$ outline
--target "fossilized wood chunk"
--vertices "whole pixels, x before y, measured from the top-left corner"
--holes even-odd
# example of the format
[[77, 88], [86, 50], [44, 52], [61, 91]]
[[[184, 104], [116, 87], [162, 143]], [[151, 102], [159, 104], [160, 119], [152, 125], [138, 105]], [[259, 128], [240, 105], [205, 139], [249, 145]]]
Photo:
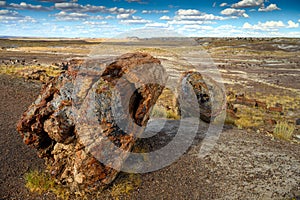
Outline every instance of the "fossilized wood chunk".
[[50, 167], [50, 172], [59, 182], [76, 188], [80, 187], [88, 190], [97, 188], [114, 180], [131, 150], [136, 139], [142, 132], [149, 118], [150, 111], [163, 89], [163, 84], [166, 79], [165, 72], [158, 59], [143, 53], [129, 53], [114, 59], [98, 60], [96, 65], [77, 68], [70, 66], [67, 71], [44, 86], [38, 98], [23, 115], [16, 127], [22, 136], [25, 143], [37, 149], [39, 156], [45, 159]]
[[211, 78], [207, 76], [203, 77], [200, 72], [189, 71], [182, 74], [181, 79], [180, 90], [180, 97], [184, 99], [181, 104], [181, 117], [198, 117], [202, 120], [208, 123], [211, 121], [224, 110], [226, 106], [226, 102], [225, 93], [220, 85]]

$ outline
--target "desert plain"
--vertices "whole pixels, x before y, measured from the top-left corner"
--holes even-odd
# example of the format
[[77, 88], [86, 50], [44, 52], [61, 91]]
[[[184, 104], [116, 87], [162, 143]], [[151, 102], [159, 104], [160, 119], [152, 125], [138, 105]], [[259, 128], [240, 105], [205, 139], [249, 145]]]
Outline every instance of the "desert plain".
[[[126, 199], [300, 199], [300, 53], [300, 39], [296, 38], [159, 38], [141, 39], [137, 38], [115, 39], [77, 39], [55, 38], [2, 38], [0, 42], [0, 99], [1, 103], [0, 126], [0, 199], [57, 199], [61, 198]], [[183, 72], [191, 69], [190, 63], [196, 65], [200, 63], [202, 68], [218, 75], [217, 81], [224, 84], [227, 102], [227, 114], [221, 134], [210, 153], [204, 157], [199, 157], [198, 153], [202, 143], [202, 135], [208, 124], [203, 123], [199, 128], [199, 133], [192, 145], [178, 160], [163, 169], [143, 174], [120, 173], [116, 180], [104, 190], [90, 194], [68, 194], [67, 190], [56, 191], [55, 189], [38, 189], [28, 186], [28, 174], [38, 171], [42, 174], [45, 168], [43, 160], [37, 157], [35, 150], [25, 145], [16, 129], [16, 124], [25, 110], [37, 97], [43, 85], [53, 77], [62, 73], [76, 60], [90, 61], [96, 58], [121, 55], [130, 52], [146, 52], [159, 59], [173, 80]], [[158, 100], [146, 129], [150, 133], [164, 121], [168, 121], [160, 132], [162, 136], [155, 137], [150, 141], [141, 141], [137, 144], [149, 149], [155, 146], [164, 145], [163, 140], [174, 135], [179, 117], [172, 92], [166, 89]]]

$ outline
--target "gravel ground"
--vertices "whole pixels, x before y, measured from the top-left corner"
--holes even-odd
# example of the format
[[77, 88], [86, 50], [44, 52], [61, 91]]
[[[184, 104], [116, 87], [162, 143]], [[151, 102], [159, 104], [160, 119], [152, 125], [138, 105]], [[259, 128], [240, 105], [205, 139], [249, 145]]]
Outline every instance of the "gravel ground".
[[0, 117], [0, 199], [41, 199], [45, 196], [39, 196], [29, 193], [25, 186], [24, 174], [29, 171], [35, 169], [42, 170], [44, 166], [43, 161], [37, 157], [35, 150], [28, 147], [23, 143], [19, 134], [16, 130], [16, 123], [22, 114], [35, 99], [40, 91], [41, 85], [37, 83], [30, 82], [26, 82], [22, 79], [4, 75], [0, 75]]
[[[274, 139], [265, 135], [234, 129], [227, 129], [223, 132], [211, 154], [203, 158], [199, 158], [197, 153], [202, 142], [195, 142], [192, 148], [171, 165], [155, 172], [143, 174], [141, 178], [142, 182], [138, 189], [120, 199], [289, 199], [293, 197], [300, 197], [300, 145]], [[43, 161], [37, 158], [35, 151], [24, 144], [16, 130], [16, 123], [22, 113], [38, 95], [41, 85], [37, 83], [27, 82], [21, 79], [0, 74], [0, 100], [1, 104], [0, 121], [0, 199], [55, 199], [52, 194], [38, 195], [29, 193], [25, 186], [24, 173], [33, 169], [43, 169]], [[111, 198], [108, 191], [100, 195], [98, 199], [107, 199]], [[173, 130], [171, 122], [169, 130]], [[168, 128], [164, 131], [168, 134]]]

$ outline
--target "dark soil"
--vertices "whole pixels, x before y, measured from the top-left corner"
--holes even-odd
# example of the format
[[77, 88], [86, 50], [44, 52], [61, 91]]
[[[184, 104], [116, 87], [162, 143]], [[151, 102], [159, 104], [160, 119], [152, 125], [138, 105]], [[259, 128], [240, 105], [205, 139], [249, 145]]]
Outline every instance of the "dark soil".
[[41, 88], [41, 84], [32, 82], [26, 82], [20, 78], [15, 78], [5, 75], [0, 75], [0, 106], [1, 104], [0, 111], [0, 199], [42, 199], [42, 196], [39, 197], [30, 193], [25, 186], [24, 174], [32, 170], [42, 170], [44, 167], [43, 160], [38, 158], [35, 151], [24, 144], [19, 134], [16, 130], [16, 124], [21, 115], [36, 98]]

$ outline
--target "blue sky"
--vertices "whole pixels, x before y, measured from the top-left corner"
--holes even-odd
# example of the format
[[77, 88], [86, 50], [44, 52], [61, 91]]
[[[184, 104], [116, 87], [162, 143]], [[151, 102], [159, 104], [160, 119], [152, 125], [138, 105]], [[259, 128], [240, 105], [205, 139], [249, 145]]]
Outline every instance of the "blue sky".
[[0, 35], [13, 36], [60, 37], [95, 37], [99, 38], [104, 37], [108, 38], [117, 37], [123, 35], [143, 37], [164, 36], [185, 36], [208, 37], [283, 37], [300, 37], [300, 0], [294, 0], [187, 0], [100, 0], [96, 1], [76, 0], [40, 0], [6, 1], [0, 0]]

